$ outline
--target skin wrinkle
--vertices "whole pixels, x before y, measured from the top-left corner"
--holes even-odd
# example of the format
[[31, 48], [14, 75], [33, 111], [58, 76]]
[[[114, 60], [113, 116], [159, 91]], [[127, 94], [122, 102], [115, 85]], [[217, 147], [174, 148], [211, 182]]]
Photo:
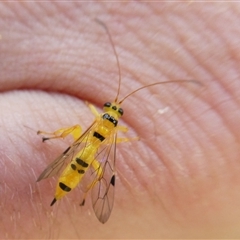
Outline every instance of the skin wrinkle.
[[[200, 30], [199, 28], [198, 31], [202, 32], [201, 38], [202, 36], [204, 40], [205, 39], [209, 37], [208, 36], [209, 34], [214, 37], [211, 37], [211, 39], [217, 39], [218, 43], [220, 39], [216, 36], [219, 36], [214, 32], [216, 31], [212, 31], [212, 28], [210, 32], [209, 30], [209, 24], [206, 25], [206, 21], [201, 21], [202, 26]], [[208, 65], [203, 65], [204, 62], [205, 64], [205, 60], [203, 59], [198, 59], [200, 58], [198, 57], [202, 55], [195, 55], [194, 53], [196, 52], [192, 51], [191, 52], [190, 56], [194, 57], [195, 61], [197, 61], [199, 66], [203, 66], [205, 70], [207, 66]], [[211, 73], [212, 69], [209, 69], [208, 72], [208, 75], [210, 75], [212, 74], [209, 74], [209, 72]], [[196, 29], [195, 25], [194, 27], [190, 28], [192, 29]], [[206, 30], [208, 30], [207, 33], [206, 35]], [[200, 27], [198, 24], [198, 28]], [[211, 43], [209, 40], [207, 41]], [[188, 49], [188, 48], [189, 47], [185, 48]], [[191, 21], [190, 24], [192, 23]], [[194, 35], [196, 35], [195, 33]], [[220, 43], [219, 44], [220, 46]]]
[[[74, 16], [78, 15], [83, 14], [83, 12], [81, 8], [77, 8], [77, 7], [74, 9], [74, 12], [72, 11], [72, 8], [70, 8], [70, 12], [67, 8], [68, 4], [64, 4], [64, 8], [62, 4], [61, 5], [56, 4], [54, 5], [56, 9], [56, 13], [61, 12], [63, 12], [64, 17], [64, 21], [61, 22], [60, 25], [64, 24], [63, 25], [65, 29], [67, 29], [73, 26], [73, 22], [76, 22], [78, 19]], [[75, 12], [77, 12], [77, 14], [74, 13]], [[60, 19], [62, 19], [61, 17]], [[47, 8], [46, 9], [47, 11]]]
[[[228, 37], [233, 35], [235, 35], [233, 34], [239, 35], [239, 30], [237, 27], [236, 29], [237, 23], [236, 21], [229, 21], [228, 23], [229, 17], [228, 19], [226, 15], [225, 19], [225, 23], [228, 27], [228, 29], [230, 32], [230, 34], [226, 32], [223, 32], [223, 35], [220, 37], [225, 41], [226, 45], [227, 47], [228, 45], [228, 51], [230, 54], [228, 55], [235, 55], [237, 52], [235, 48], [235, 51], [229, 51], [232, 47], [233, 46], [235, 46], [236, 45], [231, 43], [234, 43], [232, 41], [233, 40], [232, 37]], [[239, 14], [236, 13], [236, 8], [233, 8], [230, 10], [234, 12], [231, 12], [231, 15], [235, 15], [235, 16], [237, 19]], [[220, 26], [216, 23], [217, 28], [220, 33], [221, 30], [221, 24]], [[238, 38], [234, 40], [236, 41], [237, 40], [238, 44], [239, 42]], [[230, 43], [230, 44], [228, 44], [226, 43]], [[233, 62], [234, 64], [236, 63], [234, 62]], [[230, 39], [231, 41], [229, 41]]]
[[[174, 46], [183, 46], [185, 47], [180, 49], [183, 51], [183, 54], [181, 54], [181, 58], [188, 58], [188, 61], [178, 61], [178, 66], [182, 68], [180, 69], [186, 69], [187, 67], [186, 62], [187, 64], [195, 62], [193, 63], [196, 65], [201, 66], [201, 62], [199, 62], [198, 57], [197, 55], [193, 55], [193, 52], [191, 48], [189, 50], [189, 47], [186, 41], [185, 42], [185, 37], [187, 37], [187, 35], [185, 34], [175, 34], [173, 39], [174, 39], [175, 43]], [[171, 24], [173, 31], [173, 32], [177, 32], [177, 29], [186, 26], [186, 19], [178, 19], [178, 21], [176, 23], [171, 19], [172, 24]], [[193, 27], [191, 27], [191, 34], [187, 33], [190, 35], [196, 35], [196, 29]], [[191, 71], [187, 73], [191, 75], [189, 76], [193, 76], [196, 74], [190, 70]], [[182, 25], [179, 24], [183, 21]], [[179, 56], [178, 54], [177, 57]]]
[[[185, 124], [181, 124], [184, 123], [182, 118], [180, 115], [179, 117], [176, 111], [175, 113], [176, 117], [174, 116], [175, 119], [177, 117], [178, 120], [177, 121], [182, 125], [185, 127], [181, 127], [181, 134], [177, 134], [180, 135], [182, 135], [180, 136], [184, 135], [184, 133], [188, 134], [187, 127]], [[195, 136], [194, 134], [193, 137], [193, 142], [195, 142], [194, 145], [197, 144], [199, 147], [199, 141]], [[176, 124], [171, 124], [172, 127], [176, 129], [174, 131], [174, 132], [179, 133], [178, 128], [179, 127], [175, 128], [175, 125]], [[191, 120], [188, 120], [188, 122], [191, 122]], [[187, 137], [185, 138], [187, 139], [189, 138]], [[176, 145], [176, 149], [178, 148]], [[186, 137], [182, 137], [184, 138]], [[170, 140], [169, 142], [171, 142]], [[177, 142], [179, 142], [178, 140]]]
[[[158, 147], [157, 146], [155, 143], [154, 145], [150, 146], [150, 149], [155, 152], [159, 152], [163, 153], [159, 156], [159, 160], [160, 158], [162, 163], [163, 162], [165, 166], [168, 170], [168, 171], [171, 170], [171, 169], [168, 163], [172, 161], [170, 159], [166, 159], [166, 156], [168, 156], [164, 153], [165, 151], [163, 147], [163, 151], [156, 151]], [[166, 137], [168, 136], [167, 132], [166, 134], [160, 134], [163, 135], [159, 137], [163, 138], [161, 137]], [[172, 142], [167, 140], [167, 142], [166, 140], [168, 146], [169, 146], [173, 143]], [[171, 176], [171, 178], [174, 179], [174, 174], [171, 172], [173, 171], [169, 171], [172, 173]], [[172, 145], [172, 147], [170, 148], [175, 149], [179, 149], [177, 148]], [[172, 127], [175, 127], [173, 126], [175, 125], [171, 124]]]
[[[232, 98], [233, 100], [232, 93], [229, 91], [231, 91], [230, 86], [232, 85], [229, 85], [229, 84], [225, 86], [222, 84], [220, 85], [222, 90], [224, 90], [224, 91], [228, 96], [229, 98], [227, 99], [231, 99]], [[236, 106], [236, 110], [238, 107], [237, 108], [237, 103], [235, 100], [234, 102]]]
[[[156, 147], [152, 148], [151, 149], [156, 152], [157, 152], [156, 149], [157, 151]], [[185, 130], [180, 131], [183, 133], [187, 131]], [[182, 119], [177, 122], [179, 122], [183, 123], [182, 122]], [[173, 173], [171, 177], [174, 178], [174, 174]], [[169, 159], [167, 161], [163, 161], [166, 162], [164, 163], [169, 162]], [[173, 125], [172, 125], [173, 127], [175, 126]], [[169, 141], [170, 143], [172, 142], [170, 141]], [[179, 117], [178, 119], [180, 119]], [[197, 142], [199, 142], [198, 140]], [[153, 145], [155, 146], [157, 145]], [[160, 159], [162, 159], [161, 157]], [[177, 115], [176, 114], [176, 116], [177, 116]], [[185, 124], [184, 123], [184, 125], [185, 125]], [[194, 135], [193, 134], [193, 136], [194, 136]], [[196, 138], [195, 139], [196, 141]], [[177, 148], [176, 147], [176, 149], [177, 149]], [[170, 160], [170, 162], [171, 162], [171, 161]]]
[[[213, 139], [212, 141], [212, 136], [208, 136], [208, 132], [210, 131], [206, 130], [205, 129], [205, 125], [201, 124], [201, 126], [199, 130], [201, 130], [198, 132], [203, 132], [203, 133], [205, 136], [206, 140], [203, 142], [206, 143], [211, 144], [210, 146], [208, 145], [209, 150], [211, 145], [213, 145], [211, 146], [215, 149], [218, 149], [218, 152], [221, 153], [221, 152], [220, 148], [219, 148], [217, 143], [214, 143]], [[204, 122], [206, 122], [205, 120]]]
[[[139, 59], [144, 59], [144, 61], [142, 61], [142, 65], [143, 65], [145, 69], [149, 69], [149, 73], [154, 73], [156, 70], [157, 74], [159, 72], [157, 64], [153, 64], [153, 63], [149, 61], [152, 59], [147, 58], [145, 55], [140, 52], [134, 55], [136, 56], [131, 56], [131, 58], [135, 58], [136, 59], [136, 63]], [[147, 40], [147, 38], [143, 33], [142, 35], [140, 31], [138, 38], [137, 37], [137, 41], [139, 41], [144, 45], [143, 43]], [[163, 46], [164, 51], [168, 50], [170, 47], [171, 46], [169, 42], [170, 42], [169, 39], [168, 40], [166, 43], [167, 44]], [[164, 68], [162, 72], [161, 70], [161, 74], [164, 76], [165, 74], [167, 77], [169, 71], [168, 70]], [[161, 81], [161, 79], [151, 79], [151, 81]], [[149, 50], [149, 46], [147, 46], [148, 51], [147, 51], [148, 53], [150, 49], [151, 51], [151, 47]], [[137, 72], [135, 73], [139, 75], [143, 73], [140, 72], [140, 74]], [[158, 62], [161, 64], [161, 60], [160, 58]], [[148, 72], [144, 72], [144, 74], [148, 74]], [[153, 53], [155, 52], [153, 51], [152, 51]], [[139, 69], [140, 71], [142, 70], [140, 69]], [[151, 42], [153, 41], [152, 39]], [[161, 43], [163, 44], [162, 41]], [[163, 38], [162, 36], [161, 38]], [[149, 77], [148, 79], [150, 79]], [[145, 40], [144, 39], [145, 37]], [[140, 40], [141, 39], [143, 40]]]
[[[224, 119], [221, 117], [220, 108], [218, 111], [218, 108], [213, 108], [214, 107], [219, 106], [219, 102], [217, 105], [213, 105], [212, 107], [212, 109], [214, 109], [216, 113], [219, 117], [217, 118], [221, 119], [221, 121], [225, 124], [221, 124], [224, 126], [228, 126], [227, 122], [228, 121]], [[220, 84], [221, 90], [225, 90], [224, 93], [224, 95], [227, 94], [229, 95], [229, 98], [231, 98], [231, 94], [230, 96], [229, 91], [226, 91], [224, 87], [221, 85]], [[230, 131], [232, 136], [236, 139], [235, 135], [234, 137], [234, 132], [232, 131]], [[237, 105], [236, 108], [237, 110]]]
[[[33, 27], [33, 23], [37, 22], [37, 23], [41, 22], [41, 15], [37, 14], [37, 8], [30, 8], [28, 4], [23, 3], [24, 7], [21, 8], [24, 10], [18, 11], [18, 9], [15, 9], [15, 14], [21, 14], [21, 16], [23, 21], [23, 25], [28, 26], [30, 31], [31, 31], [32, 27]], [[32, 17], [31, 18], [32, 21], [29, 21], [28, 17]], [[24, 11], [26, 12], [23, 12]]]
[[[126, 191], [126, 188], [129, 194], [132, 194], [131, 189], [131, 184], [127, 178], [126, 176], [132, 175], [132, 169], [130, 168], [128, 168], [128, 160], [129, 162], [128, 155], [128, 150], [127, 150], [121, 146], [123, 145], [120, 144], [117, 150], [117, 153], [118, 157], [116, 163], [116, 175], [117, 181], [119, 185], [119, 188], [123, 188], [123, 184], [124, 186], [123, 192], [124, 191]], [[115, 194], [118, 195], [118, 193]], [[116, 201], [118, 201], [117, 198]], [[136, 160], [138, 160], [137, 158]]]
[[[215, 34], [214, 38], [218, 38], [216, 39], [220, 40], [221, 43], [219, 44], [222, 46], [229, 46], [229, 44], [227, 44], [227, 40], [224, 35], [222, 35], [218, 36], [220, 35], [216, 33]], [[228, 88], [221, 86], [223, 90], [227, 91], [228, 95], [230, 95], [231, 97], [231, 93], [229, 93]], [[229, 56], [230, 54], [231, 56], [231, 50], [229, 53], [229, 48], [227, 48]], [[215, 33], [214, 32], [212, 31], [214, 28], [212, 27], [211, 32]], [[211, 26], [210, 24], [209, 26]], [[220, 83], [221, 85], [221, 82]]]
[[[227, 132], [230, 132], [232, 137], [235, 140], [233, 141], [237, 141], [237, 133], [233, 130], [235, 129], [231, 129], [229, 126], [232, 126], [228, 124], [227, 125], [228, 121], [229, 120], [222, 118], [221, 119], [224, 124], [222, 125], [227, 126], [229, 127], [226, 128], [230, 130]], [[219, 119], [220, 118], [222, 114], [220, 113], [222, 112], [220, 108], [220, 105], [221, 107], [222, 103], [226, 103], [227, 102], [231, 99], [231, 95], [229, 93], [229, 100], [225, 100], [217, 103], [216, 105], [212, 105], [212, 108], [217, 110], [217, 114], [219, 115]], [[237, 104], [234, 105], [236, 105], [235, 109], [237, 110]], [[230, 91], [225, 92], [228, 94], [229, 92]]]
[[[209, 60], [208, 58], [206, 62], [206, 59], [204, 60], [201, 59], [201, 54], [197, 53], [197, 55], [194, 51], [190, 50], [188, 56], [190, 55], [191, 56], [191, 60], [195, 62], [196, 65], [202, 67], [200, 68], [204, 69], [204, 73], [207, 74], [208, 78], [212, 75], [211, 72], [213, 68], [208, 65]], [[186, 49], [187, 52], [188, 50], [188, 48], [184, 48]]]
[[[170, 155], [168, 158], [167, 154], [168, 152], [164, 149], [163, 148], [160, 160], [166, 164], [163, 165], [165, 165], [167, 169], [170, 174], [171, 181], [174, 181], [178, 186], [178, 181], [176, 179], [178, 178], [178, 174], [180, 174], [178, 166], [183, 162], [180, 161], [178, 165], [176, 159], [172, 159]], [[178, 147], [177, 149], [174, 143], [174, 145], [170, 143], [167, 142], [168, 148], [173, 150], [179, 152]], [[157, 148], [155, 146], [155, 148], [151, 150], [155, 151], [154, 150], [156, 151]], [[174, 164], [171, 163], [174, 161]], [[175, 173], [177, 172], [177, 174]], [[177, 168], [177, 171], [176, 170]]]
[[[183, 175], [183, 172], [182, 172], [184, 169], [184, 175], [189, 178], [190, 177], [193, 175], [192, 172], [192, 166], [190, 169], [189, 166], [191, 166], [191, 162], [189, 163], [185, 161], [185, 159], [184, 155], [182, 155], [180, 163], [177, 163], [179, 162], [172, 159], [168, 160], [168, 162], [170, 162], [174, 161], [174, 168], [178, 169], [178, 173], [180, 176]], [[180, 135], [184, 138], [188, 139], [190, 134], [189, 135], [186, 131], [182, 130]], [[194, 147], [196, 148], [199, 142], [194, 139], [191, 143], [192, 148]], [[173, 148], [176, 152], [176, 149], [179, 149], [179, 144], [181, 144], [181, 141], [177, 141], [175, 140], [177, 144], [178, 145], [173, 146]], [[188, 149], [187, 144], [188, 146], [188, 142], [186, 141], [183, 146], [184, 149]], [[175, 171], [176, 173], [176, 170], [174, 170]], [[190, 147], [189, 149], [191, 149]], [[181, 150], [181, 147], [180, 148]]]
[[[204, 169], [206, 165], [207, 167], [207, 163], [204, 161], [198, 163], [197, 161], [191, 162], [187, 163], [189, 162], [184, 161], [185, 165], [185, 169], [189, 169], [188, 173], [189, 173], [188, 177], [192, 177], [195, 176], [196, 173], [202, 175], [203, 172], [205, 175], [204, 171], [201, 171], [203, 167], [201, 167], [198, 165], [204, 166]], [[197, 132], [199, 128], [201, 130], [198, 124], [196, 124], [194, 130], [189, 133], [189, 136], [194, 136], [194, 144], [191, 144], [191, 146], [195, 147], [197, 153], [199, 153], [204, 156], [206, 154], [202, 152], [200, 150], [202, 146], [201, 141], [199, 141], [197, 137], [196, 138], [194, 133], [198, 133]], [[198, 158], [196, 155], [196, 159]], [[207, 159], [206, 157], [203, 159]], [[198, 136], [200, 136], [199, 134]], [[191, 149], [190, 147], [189, 149]]]
[[35, 17], [36, 16], [32, 15], [30, 11], [24, 7], [20, 6], [21, 8], [21, 10], [16, 8], [12, 8], [13, 13], [15, 18], [16, 18], [16, 16], [19, 21], [18, 20], [18, 24], [21, 23], [21, 27], [24, 28], [25, 32], [30, 32], [31, 30], [31, 23], [32, 25], [33, 21], [28, 21], [29, 14], [31, 14], [31, 17]]
[[[197, 117], [191, 114], [189, 114], [186, 116], [190, 118], [187, 121], [187, 123], [196, 123], [195, 126], [200, 130], [195, 130], [193, 131], [201, 133], [202, 131], [201, 127], [201, 123], [199, 122], [197, 122], [195, 121], [199, 119], [197, 118], [201, 116], [199, 114]], [[200, 146], [201, 138], [200, 138], [194, 134], [190, 134], [196, 143], [198, 143], [198, 146]], [[182, 117], [181, 113], [180, 116], [177, 112], [175, 113], [177, 118], [180, 119], [179, 122], [182, 123], [183, 126], [185, 126], [185, 122], [182, 118]], [[185, 109], [184, 106], [184, 101], [179, 104], [183, 106], [182, 109]], [[190, 104], [185, 104], [187, 107], [192, 107], [192, 103], [193, 105], [192, 101], [190, 106], [188, 105]], [[181, 132], [185, 132], [188, 133], [187, 128], [184, 129], [186, 130]], [[207, 132], [205, 130], [204, 135], [208, 136], [207, 135]], [[204, 104], [207, 102], [203, 102]], [[192, 113], [191, 111], [188, 112]], [[181, 98], [180, 101], [182, 101]], [[200, 114], [203, 115], [203, 113]], [[192, 128], [189, 129], [192, 130]]]
[[[176, 44], [177, 46], [179, 45], [175, 38], [171, 37], [170, 40], [166, 41], [166, 45], [164, 45], [164, 52], [167, 48], [169, 50], [167, 51], [172, 51], [173, 48], [176, 48]], [[183, 62], [184, 61], [178, 61], [179, 63], [177, 64], [176, 65], [174, 60], [173, 65], [173, 70], [177, 69], [179, 72], [182, 71], [183, 71], [183, 74], [182, 74], [184, 77], [184, 73], [186, 72], [186, 67]], [[166, 74], [164, 75], [168, 76], [168, 80], [170, 75], [171, 76], [172, 72], [168, 70], [170, 69], [165, 68], [164, 69], [166, 72]], [[191, 58], [191, 54], [188, 54], [188, 52], [186, 57], [185, 51], [186, 53], [185, 49], [184, 52], [180, 53], [182, 54], [184, 58], [190, 56]], [[173, 77], [172, 77], [169, 79], [179, 78], [175, 76]], [[162, 40], [164, 36], [161, 36], [161, 42]], [[174, 56], [176, 55], [174, 50]], [[189, 77], [185, 77], [186, 79]], [[161, 45], [163, 45], [162, 42]], [[162, 49], [161, 52], [163, 51]], [[171, 45], [170, 43], [171, 41]], [[161, 61], [162, 63], [162, 60]]]
[[[187, 49], [187, 48], [186, 47], [186, 49]], [[195, 58], [196, 60], [196, 57]]]
[[[141, 32], [140, 32], [137, 38], [137, 40], [139, 43], [143, 43], [145, 42], [144, 38], [146, 38], [145, 34], [141, 34]], [[149, 59], [144, 59], [146, 60], [141, 63], [144, 64], [149, 63], [147, 64], [148, 68], [150, 66]], [[131, 56], [132, 59], [134, 57], [136, 60], [138, 59], [142, 59], [140, 58], [140, 54], [142, 53], [138, 52], [138, 58], [136, 58], [136, 55], [135, 57], [133, 56]], [[135, 32], [133, 28], [128, 27], [128, 30], [129, 28], [131, 32]], [[156, 69], [152, 67], [154, 66], [151, 65], [151, 68], [154, 69]], [[169, 44], [169, 39], [168, 41], [168, 46]], [[158, 79], [154, 81], [160, 80]], [[135, 46], [135, 45], [136, 44], [132, 45]], [[153, 79], [152, 79], [153, 81], [155, 80]], [[157, 72], [159, 72], [158, 70]]]

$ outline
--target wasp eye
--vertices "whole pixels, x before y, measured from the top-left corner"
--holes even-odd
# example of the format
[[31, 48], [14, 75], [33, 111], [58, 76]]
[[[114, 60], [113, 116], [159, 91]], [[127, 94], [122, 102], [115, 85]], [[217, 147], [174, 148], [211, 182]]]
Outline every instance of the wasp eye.
[[110, 102], [106, 102], [104, 105], [104, 107], [110, 107], [111, 105], [111, 103]]
[[118, 111], [120, 114], [121, 115], [123, 115], [124, 112], [122, 108], [119, 108]]

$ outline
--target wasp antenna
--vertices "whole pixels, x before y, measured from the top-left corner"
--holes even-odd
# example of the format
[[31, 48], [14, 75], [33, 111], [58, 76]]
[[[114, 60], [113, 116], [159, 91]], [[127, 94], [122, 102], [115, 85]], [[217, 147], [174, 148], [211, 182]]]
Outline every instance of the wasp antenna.
[[120, 65], [118, 57], [113, 41], [110, 33], [106, 25], [107, 24], [105, 24], [100, 20], [96, 18], [95, 17], [95, 21], [102, 26], [105, 30], [109, 38], [109, 40], [111, 44], [112, 48], [116, 58], [118, 69], [119, 80], [118, 81], [118, 87], [117, 94], [115, 100], [116, 103], [118, 100], [119, 95], [120, 91], [121, 81], [121, 72]]
[[200, 85], [202, 85], [202, 83], [196, 80], [173, 80], [171, 81], [155, 82], [156, 83], [149, 84], [145, 86], [143, 86], [133, 91], [127, 95], [120, 101], [119, 100], [119, 104], [120, 104], [126, 99], [133, 94], [145, 88], [146, 88], [157, 85], [161, 84], [174, 83], [185, 83], [189, 82], [190, 83], [194, 83]]

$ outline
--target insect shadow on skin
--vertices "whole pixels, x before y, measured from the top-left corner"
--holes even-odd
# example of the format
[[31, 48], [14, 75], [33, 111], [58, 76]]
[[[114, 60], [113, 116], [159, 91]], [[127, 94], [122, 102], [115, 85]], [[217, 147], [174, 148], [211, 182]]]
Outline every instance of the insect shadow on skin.
[[116, 58], [119, 76], [117, 93], [114, 101], [105, 103], [103, 107], [103, 113], [99, 113], [92, 104], [86, 103], [95, 117], [94, 121], [83, 133], [80, 125], [65, 128], [61, 128], [51, 133], [38, 130], [37, 134], [43, 134], [43, 142], [50, 139], [64, 138], [69, 135], [73, 136], [74, 142], [48, 166], [38, 177], [37, 181], [60, 174], [58, 181], [54, 198], [51, 203], [51, 206], [58, 200], [65, 196], [81, 182], [86, 172], [92, 168], [91, 179], [86, 187], [81, 206], [85, 205], [85, 200], [88, 193], [91, 189], [92, 203], [93, 209], [97, 218], [101, 223], [105, 223], [109, 219], [113, 206], [114, 201], [115, 179], [116, 145], [118, 143], [131, 141], [140, 139], [139, 137], [129, 138], [117, 138], [118, 131], [127, 132], [127, 127], [118, 125], [118, 121], [122, 116], [124, 112], [121, 105], [128, 97], [142, 89], [162, 84], [173, 83], [195, 83], [199, 84], [199, 82], [194, 80], [175, 80], [171, 81], [157, 82], [138, 88], [127, 95], [118, 101], [120, 91], [121, 81], [121, 71], [118, 56], [112, 38], [106, 25], [98, 19], [95, 20], [105, 29], [107, 34]]

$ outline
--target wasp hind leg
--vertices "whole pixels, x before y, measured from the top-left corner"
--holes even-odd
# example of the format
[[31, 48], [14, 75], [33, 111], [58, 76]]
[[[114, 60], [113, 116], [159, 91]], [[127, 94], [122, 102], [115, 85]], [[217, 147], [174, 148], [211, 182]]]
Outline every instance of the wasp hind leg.
[[140, 137], [136, 136], [138, 137], [126, 138], [117, 138], [116, 143], [129, 142], [133, 141], [137, 141], [140, 140]]
[[81, 201], [80, 206], [84, 206], [87, 195], [89, 191], [90, 190], [91, 190], [102, 177], [103, 174], [103, 170], [101, 166], [98, 161], [94, 159], [91, 164], [91, 168], [92, 166], [97, 176], [96, 177], [86, 188], [86, 191], [84, 193], [82, 203]]
[[73, 136], [74, 140], [76, 140], [81, 136], [82, 130], [81, 126], [80, 125], [76, 125], [74, 126], [65, 128], [61, 128], [51, 133], [49, 132], [39, 131], [37, 132], [38, 136], [39, 134], [43, 135], [47, 135], [50, 137], [42, 137], [42, 140], [43, 142], [50, 139], [64, 138], [69, 134]]
[[[128, 142], [132, 141], [136, 141], [140, 140], [140, 137], [136, 136], [136, 137], [127, 138], [127, 137], [122, 138], [118, 138], [116, 139], [116, 143]], [[117, 126], [117, 131], [120, 131], [126, 133], [128, 130], [128, 128], [124, 126]]]

